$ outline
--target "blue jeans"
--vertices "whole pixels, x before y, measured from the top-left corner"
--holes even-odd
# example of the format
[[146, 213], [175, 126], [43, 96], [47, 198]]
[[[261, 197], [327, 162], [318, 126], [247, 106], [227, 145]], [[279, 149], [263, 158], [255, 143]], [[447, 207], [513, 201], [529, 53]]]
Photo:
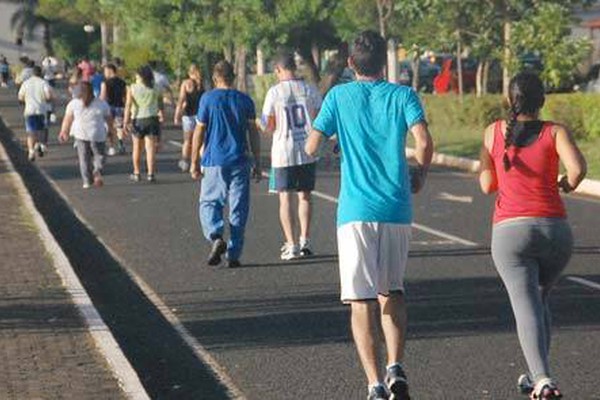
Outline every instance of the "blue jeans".
[[250, 177], [250, 165], [246, 163], [238, 166], [218, 167], [204, 167], [199, 203], [199, 216], [204, 236], [211, 242], [218, 237], [222, 237], [225, 224], [223, 212], [226, 203], [229, 209], [230, 238], [228, 242], [227, 256], [228, 260], [237, 260], [241, 257], [244, 241], [244, 232], [249, 213], [250, 199], [249, 181]]

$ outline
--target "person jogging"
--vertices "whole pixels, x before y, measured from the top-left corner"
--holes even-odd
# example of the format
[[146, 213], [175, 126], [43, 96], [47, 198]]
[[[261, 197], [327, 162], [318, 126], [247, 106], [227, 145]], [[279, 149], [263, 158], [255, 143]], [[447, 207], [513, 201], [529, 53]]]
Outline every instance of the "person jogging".
[[117, 67], [113, 64], [108, 63], [104, 68], [104, 72], [105, 80], [102, 82], [100, 95], [100, 99], [106, 101], [110, 107], [111, 115], [112, 116], [117, 137], [117, 149], [114, 148], [115, 136], [110, 136], [111, 145], [108, 150], [108, 155], [122, 154], [126, 153], [124, 142], [123, 124], [124, 110], [127, 92], [127, 87], [126, 82], [117, 75]]
[[200, 70], [196, 64], [191, 64], [188, 70], [188, 78], [181, 83], [180, 90], [175, 112], [174, 119], [175, 125], [182, 124], [183, 134], [183, 140], [181, 154], [181, 158], [178, 165], [182, 172], [189, 172], [191, 153], [191, 138], [195, 129], [196, 123], [196, 116], [198, 109], [199, 101], [204, 91], [202, 80], [202, 76]]
[[[566, 127], [549, 121], [540, 121], [539, 114], [545, 99], [543, 84], [537, 75], [530, 73], [520, 73], [510, 81], [508, 99], [511, 113], [508, 122], [499, 120], [487, 127], [481, 152], [481, 169], [479, 179], [482, 191], [487, 194], [498, 192], [496, 197], [491, 244], [493, 261], [508, 292], [516, 322], [519, 341], [530, 372], [519, 377], [519, 385], [523, 392], [529, 392], [531, 399], [557, 399], [562, 397], [549, 369], [550, 329], [549, 293], [569, 261], [572, 252], [573, 240], [564, 205], [558, 191], [569, 193], [577, 187], [586, 174], [586, 163], [573, 138]], [[557, 181], [560, 160], [566, 169], [566, 175]]]
[[103, 186], [103, 179], [102, 174], [105, 161], [105, 152], [107, 133], [107, 128], [113, 130], [113, 123], [109, 105], [105, 102], [95, 97], [93, 93], [93, 86], [88, 82], [81, 82], [81, 97], [70, 101], [67, 106], [59, 137], [62, 142], [68, 141], [70, 135], [75, 138], [75, 148], [77, 149], [80, 171], [82, 177], [84, 190], [90, 188], [91, 184], [97, 187]]
[[132, 122], [132, 133], [133, 149], [132, 154], [133, 172], [129, 178], [135, 182], [142, 181], [140, 172], [142, 152], [145, 148], [148, 182], [155, 182], [155, 160], [157, 144], [160, 137], [161, 123], [163, 119], [163, 103], [160, 91], [155, 88], [152, 70], [149, 66], [141, 66], [136, 73], [136, 82], [130, 86], [127, 92], [124, 115], [124, 128], [126, 133], [130, 128], [128, 123]]
[[[293, 52], [281, 52], [276, 58], [274, 71], [279, 83], [269, 89], [266, 96], [261, 117], [264, 132], [273, 136], [271, 154], [271, 190], [278, 193], [280, 203], [279, 216], [285, 239], [280, 256], [282, 260], [290, 260], [300, 256], [313, 255], [309, 236], [311, 217], [311, 193], [315, 186], [316, 166], [316, 159], [306, 154], [304, 146], [313, 121], [320, 108], [322, 100], [317, 88], [298, 78], [295, 73], [296, 65]], [[294, 221], [292, 209], [292, 192], [298, 192], [298, 211], [300, 230], [299, 240], [295, 242], [294, 229]]]
[[10, 65], [7, 59], [4, 55], [0, 55], [0, 87], [4, 88], [8, 87], [10, 78]]
[[[213, 79], [215, 88], [201, 97], [197, 118], [197, 122], [192, 141], [192, 155], [190, 172], [193, 179], [198, 179], [202, 174], [199, 205], [199, 217], [205, 238], [210, 241], [212, 245], [208, 260], [208, 265], [219, 265], [225, 252], [228, 261], [227, 266], [231, 268], [239, 267], [244, 243], [244, 234], [250, 206], [250, 191], [249, 186], [250, 176], [260, 181], [260, 139], [255, 120], [255, 108], [252, 99], [247, 95], [232, 88], [234, 74], [232, 65], [226, 61], [220, 61], [213, 68]], [[223, 238], [225, 221], [223, 215], [225, 204], [229, 209], [229, 226], [230, 238], [227, 244]], [[247, 154], [248, 143], [255, 163], [252, 168]]]
[[[412, 208], [411, 192], [418, 193], [424, 184], [433, 151], [433, 145], [421, 103], [416, 93], [411, 88], [386, 82], [383, 78], [383, 69], [386, 63], [386, 42], [377, 32], [365, 31], [356, 38], [348, 62], [358, 78], [353, 82], [335, 86], [327, 94], [306, 145], [306, 153], [315, 156], [322, 140], [336, 134], [342, 154], [341, 169], [341, 185], [337, 216], [337, 236], [341, 285], [341, 301], [351, 304], [351, 327], [358, 353], [368, 380], [368, 400], [388, 399], [391, 393], [394, 399], [409, 399], [408, 384], [403, 365], [406, 323], [407, 319], [403, 283], [411, 234]], [[387, 365], [384, 384], [378, 360], [379, 339], [378, 326], [382, 326], [387, 352]], [[407, 132], [414, 137], [416, 166], [410, 172], [405, 153]]]
[[33, 162], [36, 157], [36, 150], [40, 157], [44, 157], [45, 147], [42, 142], [47, 123], [46, 118], [46, 112], [54, 96], [53, 92], [50, 86], [42, 77], [42, 70], [40, 66], [34, 66], [32, 70], [33, 75], [24, 82], [19, 89], [18, 94], [18, 99], [25, 104], [24, 112], [25, 122], [25, 128], [27, 136], [28, 159]]

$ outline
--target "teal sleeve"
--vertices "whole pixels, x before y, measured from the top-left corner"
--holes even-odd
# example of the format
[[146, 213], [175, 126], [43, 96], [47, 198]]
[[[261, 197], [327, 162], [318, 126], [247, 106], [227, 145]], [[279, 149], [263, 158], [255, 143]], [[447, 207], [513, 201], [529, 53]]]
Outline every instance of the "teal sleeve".
[[405, 121], [408, 128], [410, 128], [418, 123], [422, 122], [426, 122], [425, 113], [421, 102], [416, 92], [412, 89], [407, 91], [403, 107], [405, 117]]
[[330, 91], [326, 96], [324, 100], [320, 110], [313, 124], [313, 129], [317, 130], [321, 132], [327, 137], [331, 137], [337, 132], [336, 119], [335, 115], [336, 113], [334, 96], [334, 92]]

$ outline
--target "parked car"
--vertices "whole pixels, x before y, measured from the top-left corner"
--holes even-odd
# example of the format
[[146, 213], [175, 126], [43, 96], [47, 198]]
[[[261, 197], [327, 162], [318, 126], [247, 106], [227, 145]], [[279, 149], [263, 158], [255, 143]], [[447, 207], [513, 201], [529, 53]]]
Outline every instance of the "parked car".
[[[431, 93], [433, 90], [433, 81], [440, 71], [440, 67], [436, 64], [424, 60], [420, 60], [419, 65], [419, 86], [418, 91]], [[412, 63], [408, 60], [400, 62], [399, 69], [399, 77], [398, 82], [403, 85], [412, 86], [413, 76]]]

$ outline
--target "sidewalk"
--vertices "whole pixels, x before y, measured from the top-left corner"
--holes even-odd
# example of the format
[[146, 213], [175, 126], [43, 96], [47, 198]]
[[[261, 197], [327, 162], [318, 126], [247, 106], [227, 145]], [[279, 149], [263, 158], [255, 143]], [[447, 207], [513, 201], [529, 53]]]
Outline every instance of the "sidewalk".
[[106, 362], [95, 349], [93, 341], [54, 268], [41, 242], [31, 217], [21, 203], [12, 173], [8, 168], [6, 160], [0, 160], [0, 399], [119, 399], [125, 397]]

